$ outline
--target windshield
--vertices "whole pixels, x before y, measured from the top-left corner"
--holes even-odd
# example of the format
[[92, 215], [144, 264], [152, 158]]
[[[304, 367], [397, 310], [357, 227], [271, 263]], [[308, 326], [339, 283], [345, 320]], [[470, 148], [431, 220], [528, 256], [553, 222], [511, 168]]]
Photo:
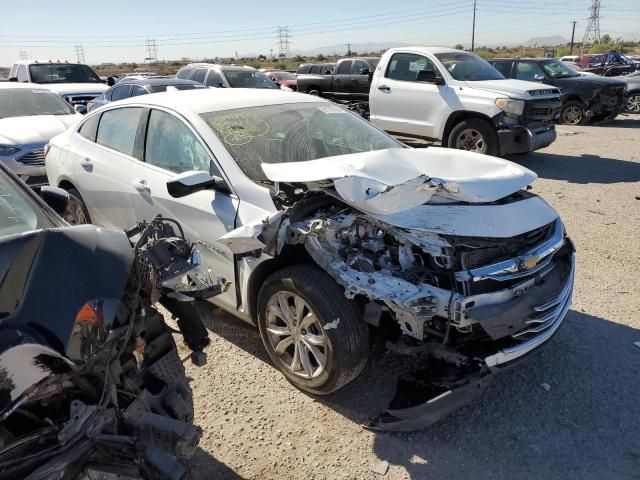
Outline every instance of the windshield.
[[271, 76], [272, 75], [279, 80], [294, 80], [296, 79], [296, 75], [294, 73], [286, 72], [271, 72]]
[[277, 89], [280, 87], [264, 74], [258, 71], [246, 70], [224, 70], [224, 74], [231, 87], [236, 88], [258, 88]]
[[200, 115], [213, 130], [246, 175], [254, 181], [263, 181], [267, 179], [261, 167], [262, 163], [302, 162], [327, 157], [393, 148], [403, 148], [400, 143], [365, 120], [340, 106], [329, 103], [315, 103], [315, 102], [264, 106], [204, 113]]
[[156, 85], [149, 87], [152, 93], [162, 92], [166, 91], [168, 86], [172, 87], [178, 90], [188, 90], [193, 89], [208, 88], [204, 85], [200, 84], [174, 84], [170, 85]]
[[29, 66], [31, 77], [31, 82], [36, 83], [102, 83], [99, 77], [91, 68], [86, 65], [76, 64], [35, 64]]
[[579, 77], [580, 75], [577, 71], [561, 61], [557, 60], [550, 60], [543, 63], [543, 68], [547, 74], [555, 78], [564, 78]]
[[475, 81], [504, 79], [505, 77], [497, 70], [487, 62], [476, 55], [471, 53], [453, 52], [449, 53], [441, 53], [435, 55], [444, 65], [452, 76], [457, 80], [462, 81]]
[[32, 89], [12, 88], [12, 89], [0, 89], [0, 119], [15, 117], [21, 117], [37, 115], [68, 115], [75, 114], [75, 110], [58, 95], [48, 90], [38, 89]]
[[11, 235], [18, 234], [37, 229], [54, 227], [59, 225], [54, 224], [50, 218], [38, 204], [32, 199], [4, 172], [0, 170], [0, 239]]

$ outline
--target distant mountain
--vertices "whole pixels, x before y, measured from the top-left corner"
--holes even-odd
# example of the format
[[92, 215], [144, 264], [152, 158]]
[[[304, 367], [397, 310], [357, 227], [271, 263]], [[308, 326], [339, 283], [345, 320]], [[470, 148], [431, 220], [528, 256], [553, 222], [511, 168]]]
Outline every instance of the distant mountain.
[[552, 46], [568, 44], [570, 42], [563, 37], [558, 35], [553, 36], [543, 37], [535, 37], [531, 38], [522, 44], [522, 45], [526, 47], [541, 46]]

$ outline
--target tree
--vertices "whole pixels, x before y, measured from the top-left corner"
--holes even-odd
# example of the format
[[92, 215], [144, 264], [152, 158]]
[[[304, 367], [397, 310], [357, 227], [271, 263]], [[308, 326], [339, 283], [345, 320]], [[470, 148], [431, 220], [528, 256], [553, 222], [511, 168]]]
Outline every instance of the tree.
[[454, 48], [458, 50], [463, 50], [464, 48], [465, 47], [461, 44], [459, 43], [455, 45]]
[[318, 54], [316, 58], [317, 58], [318, 61], [322, 62], [326, 60], [326, 57], [322, 54]]
[[294, 61], [298, 62], [302, 62], [306, 59], [305, 58], [299, 55], [297, 55], [294, 57]]
[[610, 35], [608, 34], [603, 34], [601, 38], [600, 43], [608, 44], [612, 43], [612, 39]]
[[266, 56], [261, 54], [262, 55], [260, 55], [256, 58], [259, 60], [267, 60], [267, 57]]

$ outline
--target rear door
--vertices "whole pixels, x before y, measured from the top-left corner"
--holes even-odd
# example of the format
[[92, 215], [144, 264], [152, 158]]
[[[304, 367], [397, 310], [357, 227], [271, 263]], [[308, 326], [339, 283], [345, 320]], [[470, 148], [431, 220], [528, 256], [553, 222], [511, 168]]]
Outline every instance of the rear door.
[[[163, 216], [175, 219], [180, 222], [187, 237], [194, 241], [201, 241], [202, 264], [211, 268], [213, 277], [220, 275], [230, 281], [234, 281], [234, 260], [232, 252], [224, 245], [217, 243], [217, 239], [234, 229], [235, 219], [239, 201], [235, 195], [222, 193], [211, 190], [200, 191], [181, 198], [174, 198], [168, 194], [166, 183], [177, 174], [189, 171], [203, 171], [221, 178], [225, 178], [215, 158], [197, 133], [186, 120], [171, 111], [153, 108], [146, 119], [146, 139], [143, 146], [143, 160], [132, 165], [130, 174], [136, 184], [141, 186], [133, 198], [132, 206], [138, 217], [149, 220], [159, 214]], [[235, 306], [235, 288], [219, 296], [221, 300]]]
[[367, 100], [369, 96], [369, 92], [371, 83], [371, 75], [373, 72], [373, 67], [367, 62], [363, 60], [354, 60], [352, 65], [351, 86], [351, 98], [355, 100]]
[[420, 54], [408, 52], [398, 52], [393, 55], [386, 66], [386, 70], [383, 75], [378, 76], [370, 96], [371, 112], [370, 118], [373, 123], [386, 131], [405, 135], [438, 139], [441, 134], [435, 127], [444, 123], [442, 119], [448, 117], [452, 110], [446, 99], [453, 96], [448, 94], [449, 86], [417, 81], [417, 73], [422, 70], [432, 70], [438, 75], [442, 74], [433, 61], [426, 56]]
[[[105, 227], [117, 229], [128, 228], [136, 224], [139, 219], [132, 208], [132, 197], [138, 195], [132, 176], [132, 169], [138, 161], [139, 151], [136, 140], [141, 121], [146, 110], [141, 107], [123, 107], [109, 110], [91, 117], [81, 126], [77, 140], [70, 149], [73, 157], [76, 185], [86, 204], [93, 223]], [[95, 130], [95, 137], [91, 137], [93, 123]], [[83, 134], [86, 125], [88, 134]]]
[[338, 64], [333, 76], [333, 94], [338, 98], [348, 97], [351, 92], [351, 70], [353, 62], [352, 60], [341, 60]]

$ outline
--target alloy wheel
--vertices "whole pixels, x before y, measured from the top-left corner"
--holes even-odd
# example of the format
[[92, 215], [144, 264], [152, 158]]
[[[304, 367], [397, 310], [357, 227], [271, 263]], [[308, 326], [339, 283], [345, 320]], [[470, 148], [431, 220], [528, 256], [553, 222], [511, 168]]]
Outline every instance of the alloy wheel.
[[325, 370], [327, 363], [328, 343], [322, 326], [315, 314], [304, 300], [296, 294], [288, 291], [280, 291], [271, 296], [267, 304], [266, 329], [270, 343], [281, 363], [294, 374], [302, 378], [309, 379], [317, 378]]
[[68, 204], [63, 217], [66, 222], [72, 225], [84, 224], [88, 223], [81, 200], [74, 196], [70, 194]]
[[640, 113], [640, 94], [636, 94], [628, 97], [626, 106], [627, 110], [631, 113]]
[[461, 131], [456, 139], [456, 148], [459, 149], [480, 153], [486, 153], [488, 148], [485, 139], [479, 131], [475, 129], [469, 128]]
[[583, 119], [583, 115], [584, 115], [583, 111], [579, 106], [572, 105], [563, 110], [562, 117], [563, 123], [571, 125], [578, 125]]

